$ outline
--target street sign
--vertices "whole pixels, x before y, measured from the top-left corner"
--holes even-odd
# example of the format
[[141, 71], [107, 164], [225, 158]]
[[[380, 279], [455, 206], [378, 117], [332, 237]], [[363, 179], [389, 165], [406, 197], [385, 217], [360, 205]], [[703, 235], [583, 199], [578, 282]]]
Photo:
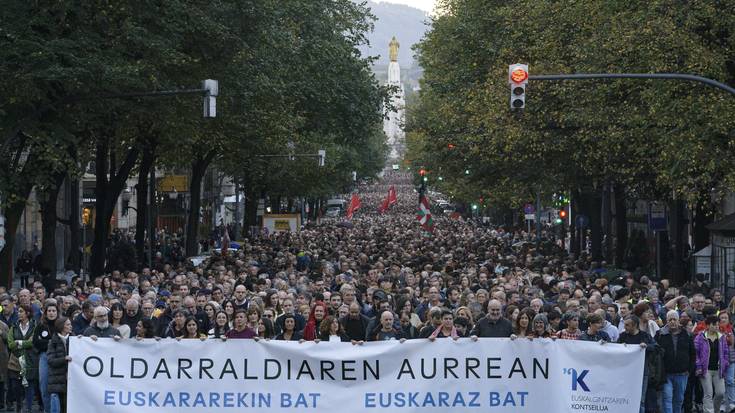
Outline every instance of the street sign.
[[666, 209], [665, 204], [661, 203], [653, 202], [649, 204], [649, 227], [651, 231], [657, 231], [666, 230], [667, 224]]
[[529, 213], [531, 214], [526, 213], [528, 214], [525, 214], [525, 219], [530, 221], [534, 221], [536, 217], [534, 213]]
[[527, 214], [534, 214], [535, 212], [535, 208], [532, 204], [528, 203], [524, 205], [524, 213]]
[[576, 226], [580, 228], [584, 228], [588, 227], [589, 223], [589, 218], [585, 215], [581, 215], [581, 214], [576, 216], [575, 222]]

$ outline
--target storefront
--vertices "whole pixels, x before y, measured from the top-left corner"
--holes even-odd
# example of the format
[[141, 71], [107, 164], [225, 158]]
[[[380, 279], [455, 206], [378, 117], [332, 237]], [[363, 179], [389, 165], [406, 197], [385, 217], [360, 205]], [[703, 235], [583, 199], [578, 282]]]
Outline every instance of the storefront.
[[707, 227], [710, 231], [711, 235], [711, 253], [712, 263], [711, 268], [712, 286], [719, 288], [728, 299], [735, 295], [735, 214], [731, 214]]

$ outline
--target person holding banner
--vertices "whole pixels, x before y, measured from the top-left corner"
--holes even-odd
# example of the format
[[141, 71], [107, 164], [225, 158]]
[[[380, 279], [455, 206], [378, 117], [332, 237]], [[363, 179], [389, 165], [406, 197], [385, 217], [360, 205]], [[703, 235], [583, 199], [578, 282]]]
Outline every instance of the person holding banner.
[[536, 314], [532, 308], [524, 308], [520, 313], [516, 319], [514, 330], [514, 335], [521, 338], [530, 337], [532, 334], [532, 321]]
[[330, 315], [324, 318], [320, 325], [320, 329], [319, 340], [324, 341], [330, 342], [334, 341], [339, 342], [351, 342], [350, 338], [345, 334], [344, 330], [339, 322], [336, 317]]
[[554, 339], [557, 337], [551, 333], [549, 324], [546, 314], [540, 313], [533, 317], [533, 330], [529, 338], [550, 338]]
[[312, 341], [317, 338], [317, 329], [320, 324], [325, 318], [325, 316], [328, 310], [326, 304], [321, 301], [317, 301], [314, 306], [311, 310], [308, 321], [305, 328], [303, 333], [304, 339], [308, 341]]
[[561, 339], [572, 340], [579, 340], [582, 335], [582, 331], [578, 328], [579, 324], [579, 314], [575, 312], [569, 311], [564, 314], [562, 318], [562, 322], [565, 322], [567, 327], [563, 329], [557, 333], [557, 337]]
[[214, 320], [214, 324], [213, 328], [209, 330], [208, 334], [209, 338], [223, 338], [230, 329], [227, 315], [224, 310], [221, 310], [216, 313]]
[[258, 322], [258, 328], [257, 330], [258, 334], [258, 338], [269, 340], [274, 339], [276, 337], [274, 323], [272, 322], [272, 318], [269, 318], [264, 315]]
[[460, 337], [454, 324], [454, 318], [453, 313], [449, 310], [446, 309], [441, 311], [441, 325], [433, 331], [433, 333], [427, 338], [431, 341], [433, 341], [437, 338], [443, 338], [450, 337], [454, 340], [456, 340]]
[[256, 331], [248, 327], [247, 320], [247, 314], [245, 310], [239, 309], [235, 312], [234, 324], [232, 329], [228, 331], [223, 339], [252, 339], [257, 336]]
[[135, 339], [139, 340], [156, 337], [156, 333], [157, 329], [154, 322], [151, 319], [143, 318], [138, 321], [136, 328], [136, 334]]
[[85, 330], [83, 335], [89, 337], [96, 341], [99, 337], [106, 338], [111, 337], [117, 340], [121, 338], [118, 330], [110, 325], [108, 315], [108, 309], [101, 306], [94, 309], [94, 318], [90, 326]]
[[512, 323], [507, 319], [502, 317], [501, 311], [502, 307], [501, 303], [497, 299], [488, 300], [488, 309], [487, 316], [479, 320], [470, 334], [475, 341], [479, 337], [510, 337], [512, 333]]
[[[656, 344], [650, 334], [639, 329], [640, 320], [635, 314], [629, 314], [624, 320], [624, 330], [619, 337], [618, 343], [621, 343], [631, 345], [638, 345], [643, 348], [646, 349], [647, 357], [652, 353], [652, 349]], [[640, 409], [640, 413], [645, 413], [645, 407], [646, 397], [650, 375], [650, 363], [646, 360], [643, 377], [642, 388], [642, 393]]]
[[598, 342], [601, 344], [603, 344], [611, 341], [610, 336], [606, 332], [602, 330], [603, 320], [600, 314], [592, 313], [587, 316], [588, 329], [581, 335], [579, 339], [583, 341], [591, 341]]
[[281, 333], [276, 337], [276, 340], [293, 341], [301, 341], [303, 338], [301, 332], [295, 330], [296, 326], [296, 320], [294, 314], [285, 314], [283, 320], [283, 329]]
[[406, 340], [403, 337], [401, 332], [395, 329], [393, 325], [394, 319], [393, 312], [386, 310], [380, 316], [380, 328], [374, 331], [369, 338], [369, 341], [399, 340], [402, 342]]
[[176, 337], [176, 340], [187, 339], [199, 339], [203, 341], [207, 339], [207, 335], [200, 333], [199, 324], [196, 318], [192, 316], [188, 316], [185, 321], [185, 328], [183, 336]]
[[187, 316], [186, 310], [178, 309], [173, 312], [173, 319], [165, 330], [163, 337], [166, 338], [175, 338], [183, 336], [185, 333], [185, 324]]

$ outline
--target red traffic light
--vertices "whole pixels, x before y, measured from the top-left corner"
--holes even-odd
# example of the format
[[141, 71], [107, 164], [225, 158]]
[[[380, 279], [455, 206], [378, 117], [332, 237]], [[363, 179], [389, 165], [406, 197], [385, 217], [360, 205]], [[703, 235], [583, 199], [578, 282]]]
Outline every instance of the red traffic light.
[[422, 168], [422, 169], [419, 170], [420, 177], [421, 176], [425, 176], [426, 174], [426, 170]]
[[565, 209], [564, 211], [563, 209], [559, 211], [559, 218], [563, 218], [562, 219], [567, 217], [567, 213]]
[[513, 82], [517, 83], [521, 83], [527, 80], [528, 78], [528, 72], [522, 68], [519, 67], [512, 70], [511, 75], [510, 77]]
[[448, 149], [452, 150], [453, 149], [457, 146], [451, 143], [450, 143], [447, 145]]

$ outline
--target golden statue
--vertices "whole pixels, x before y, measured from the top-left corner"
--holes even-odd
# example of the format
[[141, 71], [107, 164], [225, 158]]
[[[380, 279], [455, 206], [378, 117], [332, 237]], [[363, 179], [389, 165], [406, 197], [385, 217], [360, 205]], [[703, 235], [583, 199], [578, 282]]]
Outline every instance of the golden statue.
[[397, 62], [398, 60], [398, 52], [400, 45], [398, 41], [396, 39], [393, 35], [392, 39], [389, 44], [389, 57], [391, 62]]

